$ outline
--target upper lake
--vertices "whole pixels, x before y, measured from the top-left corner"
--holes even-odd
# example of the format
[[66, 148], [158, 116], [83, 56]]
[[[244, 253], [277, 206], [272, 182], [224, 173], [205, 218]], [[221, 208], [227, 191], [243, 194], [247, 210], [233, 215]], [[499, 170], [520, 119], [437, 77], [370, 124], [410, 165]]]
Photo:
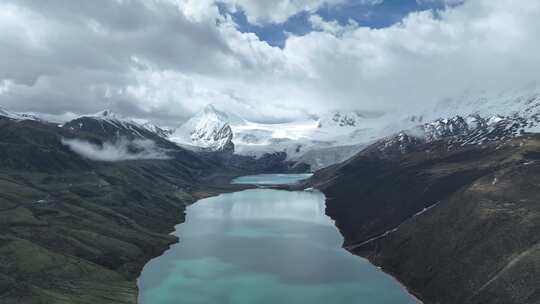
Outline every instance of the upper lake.
[[242, 184], [265, 185], [276, 185], [291, 184], [310, 178], [313, 174], [260, 174], [258, 175], [245, 176], [237, 178], [232, 181], [233, 184]]

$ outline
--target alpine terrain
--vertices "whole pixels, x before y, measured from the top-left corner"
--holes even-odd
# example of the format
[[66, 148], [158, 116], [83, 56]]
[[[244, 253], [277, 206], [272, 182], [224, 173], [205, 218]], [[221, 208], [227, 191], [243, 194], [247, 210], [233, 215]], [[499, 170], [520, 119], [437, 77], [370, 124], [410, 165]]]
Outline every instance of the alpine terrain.
[[540, 304], [540, 1], [536, 0], [110, 0], [4, 0], [0, 2], [0, 304], [472, 304]]

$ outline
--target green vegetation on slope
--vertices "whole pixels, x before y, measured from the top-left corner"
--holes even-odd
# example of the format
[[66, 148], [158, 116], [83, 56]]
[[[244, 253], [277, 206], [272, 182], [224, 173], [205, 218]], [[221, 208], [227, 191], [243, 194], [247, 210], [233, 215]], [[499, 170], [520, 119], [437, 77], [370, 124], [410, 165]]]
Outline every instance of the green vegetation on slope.
[[183, 221], [185, 206], [200, 198], [231, 190], [226, 187], [211, 186], [210, 177], [238, 173], [226, 170], [213, 162], [181, 149], [172, 152], [173, 158], [169, 160], [148, 160], [102, 163], [88, 161], [75, 154], [61, 144], [61, 138], [80, 138], [99, 143], [105, 139], [90, 134], [73, 132], [51, 125], [28, 121], [17, 122], [0, 118], [0, 303], [41, 303], [46, 304], [71, 303], [136, 303], [137, 292], [136, 279], [145, 263], [152, 258], [159, 255], [178, 239], [169, 234], [175, 225]]

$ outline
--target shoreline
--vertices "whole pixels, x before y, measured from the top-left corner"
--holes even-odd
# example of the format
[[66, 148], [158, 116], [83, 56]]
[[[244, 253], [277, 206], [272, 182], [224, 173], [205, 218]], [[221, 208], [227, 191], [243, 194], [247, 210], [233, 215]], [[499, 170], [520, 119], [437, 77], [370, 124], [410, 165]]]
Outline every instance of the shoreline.
[[413, 291], [402, 282], [397, 276], [372, 262], [369, 258], [359, 255], [343, 247], [343, 249], [347, 251], [351, 254], [355, 256], [365, 260], [380, 271], [381, 272], [390, 277], [396, 282], [400, 285], [401, 288], [405, 291], [419, 304], [426, 304], [422, 299], [421, 301], [420, 295], [417, 293]]

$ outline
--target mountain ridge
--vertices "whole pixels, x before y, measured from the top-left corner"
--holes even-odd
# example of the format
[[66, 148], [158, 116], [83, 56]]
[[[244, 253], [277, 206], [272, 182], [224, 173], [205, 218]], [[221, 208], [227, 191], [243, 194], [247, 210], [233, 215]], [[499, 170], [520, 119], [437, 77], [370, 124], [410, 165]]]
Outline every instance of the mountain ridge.
[[344, 248], [364, 257], [396, 277], [426, 304], [538, 303], [540, 299], [537, 279], [540, 275], [540, 255], [537, 250], [540, 239], [533, 237], [540, 229], [540, 210], [536, 203], [540, 190], [535, 182], [539, 174], [538, 159], [540, 143], [540, 135], [527, 132], [536, 129], [536, 122], [516, 114], [508, 117], [496, 116], [485, 118], [476, 115], [469, 117], [458, 116], [426, 123], [409, 130], [378, 140], [345, 162], [318, 171], [310, 181], [301, 187], [315, 187], [327, 195], [327, 214], [334, 219], [345, 238]]

